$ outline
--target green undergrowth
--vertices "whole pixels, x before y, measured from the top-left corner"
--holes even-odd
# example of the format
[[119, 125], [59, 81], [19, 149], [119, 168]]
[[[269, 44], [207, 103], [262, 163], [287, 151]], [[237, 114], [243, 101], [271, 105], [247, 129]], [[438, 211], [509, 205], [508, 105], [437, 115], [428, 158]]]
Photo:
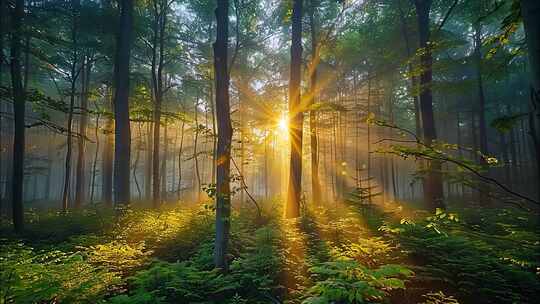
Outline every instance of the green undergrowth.
[[[229, 270], [225, 275], [212, 267], [213, 244], [209, 242], [200, 245], [194, 256], [187, 260], [179, 262], [173, 262], [155, 261], [150, 268], [139, 272], [128, 279], [130, 289], [128, 293], [111, 298], [111, 303], [271, 303], [276, 300], [273, 295], [277, 293], [280, 287], [278, 283], [276, 270], [280, 267], [280, 256], [273, 250], [277, 247], [276, 242], [275, 230], [264, 226], [248, 234], [244, 231], [233, 235], [232, 243], [242, 242], [242, 253], [235, 256], [230, 256], [231, 261]], [[236, 239], [241, 236], [241, 241]]]
[[538, 226], [535, 218], [522, 212], [507, 209], [495, 210], [487, 210], [480, 215], [469, 209], [460, 209], [453, 212], [438, 210], [435, 214], [422, 219], [413, 220], [404, 218], [398, 223], [387, 223], [379, 229], [400, 244], [415, 265], [413, 269], [417, 273], [411, 285], [420, 291], [429, 288], [445, 290], [462, 303], [536, 303], [535, 297], [540, 293], [539, 260], [540, 244], [537, 232]]
[[263, 212], [260, 217], [248, 206], [233, 210], [228, 258], [230, 267], [226, 273], [213, 268], [214, 209], [210, 204], [176, 206], [155, 210], [127, 208], [117, 218], [114, 212], [95, 208], [68, 213], [31, 212], [25, 234], [16, 236], [6, 232], [0, 240], [0, 303], [288, 303], [292, 304], [333, 303], [534, 303], [535, 295], [540, 293], [538, 221], [528, 214], [508, 209], [485, 209], [480, 216], [474, 209], [438, 210], [435, 214], [415, 213], [415, 217], [407, 217], [398, 211], [354, 204], [334, 204], [303, 208], [301, 218], [288, 220], [282, 218], [282, 207], [279, 201], [261, 202]]
[[150, 210], [126, 209], [117, 219], [112, 211], [101, 211], [98, 207], [68, 213], [46, 212], [30, 212], [24, 233], [16, 236], [10, 233], [3, 227], [6, 237], [0, 240], [0, 303], [54, 303], [94, 303], [101, 302], [125, 290], [127, 286], [127, 278], [152, 264], [153, 259], [177, 258], [183, 256], [179, 252], [186, 256], [196, 251], [200, 241], [207, 240], [212, 229], [211, 211], [207, 208], [176, 207], [158, 211]]
[[367, 224], [353, 209], [342, 205], [336, 205], [331, 208], [317, 208], [313, 210], [305, 211], [300, 223], [301, 230], [307, 234], [308, 254], [311, 258], [307, 258], [310, 287], [306, 288], [302, 303], [383, 303], [387, 301], [392, 293], [405, 288], [405, 283], [415, 274], [405, 265], [400, 264], [398, 246], [376, 235], [371, 234]]

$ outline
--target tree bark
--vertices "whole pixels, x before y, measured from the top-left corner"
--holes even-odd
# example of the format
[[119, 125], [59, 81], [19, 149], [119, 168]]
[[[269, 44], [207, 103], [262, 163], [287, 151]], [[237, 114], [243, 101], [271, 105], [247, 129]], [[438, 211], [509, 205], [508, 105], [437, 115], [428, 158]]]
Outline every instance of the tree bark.
[[[319, 176], [318, 142], [317, 133], [317, 114], [315, 110], [311, 109], [309, 114], [310, 134], [311, 164], [312, 200], [315, 205], [321, 204], [321, 188]], [[320, 60], [319, 51], [319, 47], [317, 37], [317, 22], [315, 14], [316, 7], [315, 7], [317, 1], [311, 0], [310, 21], [312, 46], [310, 80], [311, 84], [310, 91], [310, 100], [309, 104], [312, 106], [318, 101], [318, 90], [317, 86], [318, 74], [317, 68]]]
[[133, 178], [135, 183], [138, 195], [138, 199], [141, 200], [142, 198], [142, 192], [138, 181], [137, 174], [137, 169], [139, 164], [140, 154], [143, 145], [142, 140], [142, 133], [141, 122], [137, 122], [138, 130], [138, 136], [139, 140], [138, 140], [135, 148], [136, 150], [135, 160], [134, 161], [132, 171]]
[[160, 125], [161, 116], [158, 104], [156, 99], [155, 103], [154, 112], [153, 146], [152, 159], [152, 193], [153, 193], [152, 197], [153, 207], [158, 208], [161, 204], [160, 168], [160, 146], [160, 135], [161, 123]]
[[86, 61], [82, 69], [81, 86], [80, 107], [81, 115], [80, 113], [78, 146], [78, 152], [76, 174], [76, 188], [74, 206], [76, 208], [80, 208], [86, 199], [86, 159], [85, 155], [86, 145], [86, 134], [88, 114], [87, 112], [88, 106], [88, 96], [91, 68], [90, 58], [86, 57]]
[[158, 0], [154, 0], [154, 12], [153, 39], [152, 58], [151, 69], [152, 85], [154, 101], [154, 107], [153, 118], [154, 122], [153, 145], [153, 161], [152, 165], [153, 195], [152, 199], [154, 208], [158, 208], [161, 204], [161, 196], [160, 153], [160, 140], [161, 118], [162, 97], [163, 93], [162, 86], [163, 48], [162, 26], [163, 20], [161, 15], [166, 13], [161, 11], [158, 5]]
[[163, 129], [164, 129], [163, 136], [163, 145], [164, 143], [163, 152], [163, 157], [161, 161], [161, 176], [160, 180], [161, 184], [161, 196], [164, 201], [168, 200], [167, 199], [167, 167], [168, 145], [168, 127], [166, 123], [165, 122]]
[[232, 129], [230, 117], [229, 92], [228, 55], [228, 31], [229, 21], [228, 16], [229, 0], [218, 0], [215, 12], [217, 23], [217, 30], [216, 41], [214, 44], [214, 63], [216, 91], [216, 108], [218, 135], [217, 151], [216, 182], [216, 233], [214, 255], [214, 261], [216, 268], [227, 270], [227, 263], [226, 256], [229, 239], [231, 198], [230, 191], [230, 167], [231, 151]]
[[292, 19], [291, 59], [290, 68], [289, 93], [289, 136], [291, 143], [288, 193], [285, 214], [285, 218], [297, 218], [300, 214], [301, 179], [302, 177], [302, 147], [303, 125], [303, 110], [301, 105], [300, 90], [301, 80], [302, 48], [301, 40], [302, 30], [302, 14], [303, 0], [293, 0]]
[[[432, 0], [415, 0], [417, 16], [419, 36], [419, 45], [423, 50], [420, 59], [421, 67], [420, 84], [420, 94], [419, 98], [421, 115], [423, 128], [423, 137], [425, 145], [432, 146], [437, 139], [436, 129], [433, 110], [432, 83], [432, 59], [429, 24], [430, 18], [430, 11]], [[423, 186], [424, 190], [424, 202], [427, 208], [431, 210], [438, 208], [444, 208], [444, 203], [443, 188], [441, 172], [441, 164], [437, 161], [430, 161], [427, 165], [427, 174], [424, 180]]]
[[77, 0], [72, 0], [72, 27], [71, 38], [73, 46], [71, 62], [70, 83], [71, 83], [70, 94], [70, 99], [67, 126], [67, 147], [65, 163], [64, 181], [62, 199], [62, 209], [65, 213], [69, 207], [69, 202], [71, 186], [71, 173], [72, 151], [72, 142], [73, 112], [75, 104], [76, 87], [77, 79], [80, 73], [77, 69], [78, 61], [78, 44], [77, 40], [78, 34], [78, 22], [80, 6], [80, 2]]
[[133, 0], [121, 0], [120, 5], [120, 18], [118, 42], [116, 51], [115, 72], [115, 82], [116, 86], [114, 102], [115, 116], [115, 133], [114, 178], [114, 201], [116, 205], [125, 204], [129, 204], [130, 198], [130, 166], [131, 136], [129, 116], [129, 90], [130, 60], [133, 20]]
[[97, 173], [97, 164], [98, 156], [100, 148], [100, 142], [99, 129], [101, 113], [99, 107], [97, 106], [97, 102], [94, 102], [95, 110], [97, 111], [96, 118], [94, 133], [94, 135], [96, 142], [94, 157], [93, 158], [91, 183], [90, 192], [90, 203], [94, 203], [95, 186], [95, 182]]
[[180, 145], [178, 155], [178, 182], [177, 197], [179, 201], [182, 197], [181, 192], [182, 194], [182, 159], [183, 149], [184, 137], [185, 125], [185, 121], [182, 121], [181, 132]]
[[[367, 186], [368, 204], [372, 204], [372, 197], [371, 176], [372, 169], [371, 148], [371, 131], [372, 133], [371, 127], [372, 123], [368, 122], [367, 127]], [[367, 95], [367, 112], [368, 118], [371, 114], [371, 78], [368, 70], [367, 78], [368, 76]]]
[[[487, 131], [485, 115], [486, 108], [485, 105], [485, 98], [482, 74], [482, 58], [481, 47], [482, 43], [481, 38], [481, 34], [482, 28], [479, 22], [475, 22], [474, 27], [475, 31], [474, 36], [474, 57], [476, 68], [476, 81], [478, 92], [478, 117], [479, 129], [480, 151], [482, 155], [480, 162], [483, 166], [489, 169], [488, 165], [484, 158], [488, 156], [488, 146]], [[489, 197], [486, 192], [490, 189], [486, 187], [485, 191], [479, 191], [479, 200], [482, 205], [486, 205], [489, 201]]]
[[[105, 140], [102, 159], [102, 200], [106, 207], [110, 208], [112, 207], [113, 195], [113, 151], [115, 143], [113, 134], [114, 125], [114, 121], [110, 113], [107, 117], [104, 128]], [[108, 101], [110, 109], [112, 109], [112, 96], [109, 95], [109, 99]]]
[[[211, 85], [211, 89], [210, 94], [211, 95], [210, 102], [210, 107], [212, 118], [212, 142], [213, 146], [212, 155], [212, 172], [211, 183], [216, 183], [216, 157], [217, 143], [217, 139], [216, 128], [217, 130], [216, 121], [216, 117], [214, 100], [213, 91], [213, 85]], [[182, 125], [183, 129], [184, 125]]]
[[153, 167], [152, 169], [153, 163], [153, 151], [152, 153], [153, 145], [153, 124], [150, 120], [147, 124], [146, 131], [147, 138], [146, 143], [146, 151], [145, 158], [146, 156], [145, 167], [145, 197], [147, 201], [152, 201], [153, 194], [152, 193], [152, 181]]
[[23, 187], [24, 171], [25, 137], [25, 93], [23, 88], [22, 79], [21, 65], [20, 61], [21, 51], [22, 24], [24, 16], [24, 0], [16, 0], [14, 9], [12, 13], [11, 23], [12, 27], [11, 44], [10, 56], [11, 56], [10, 68], [13, 93], [14, 124], [13, 153], [12, 201], [12, 206], [14, 229], [17, 233], [22, 232], [24, 224], [23, 215]]
[[196, 182], [197, 182], [197, 200], [200, 201], [201, 197], [201, 177], [199, 168], [198, 155], [198, 142], [199, 132], [198, 111], [199, 99], [199, 95], [197, 94], [194, 111], [195, 125], [194, 133], [193, 156], [194, 165]]
[[[0, 184], [0, 217], [2, 216], [4, 205], [4, 201], [8, 201], [6, 194], [10, 191], [7, 191], [7, 184], [9, 169], [4, 172], [5, 164], [9, 163], [9, 161], [3, 161], [2, 153], [0, 153], [0, 180], [4, 180], [4, 182]], [[6, 24], [5, 20], [7, 19], [6, 13], [7, 11], [6, 0], [0, 0], [0, 50], [3, 50], [4, 50], [4, 38], [6, 30]], [[4, 85], [3, 84], [3, 66], [6, 60], [3, 51], [0, 51], [0, 86]], [[4, 151], [4, 138], [2, 132], [4, 131], [3, 124], [3, 119], [0, 114], [0, 150]], [[4, 111], [4, 106], [3, 103], [0, 107], [0, 111]], [[2, 178], [5, 173], [5, 180]]]
[[[8, 0], [0, 0], [0, 50], [4, 50], [4, 37], [7, 31], [7, 19], [8, 5], [7, 7]], [[5, 56], [3, 51], [1, 52], [0, 53], [0, 86], [2, 85], [3, 77], [3, 66], [5, 62], [6, 64], [7, 59]], [[0, 118], [0, 123], [1, 121], [1, 116]]]

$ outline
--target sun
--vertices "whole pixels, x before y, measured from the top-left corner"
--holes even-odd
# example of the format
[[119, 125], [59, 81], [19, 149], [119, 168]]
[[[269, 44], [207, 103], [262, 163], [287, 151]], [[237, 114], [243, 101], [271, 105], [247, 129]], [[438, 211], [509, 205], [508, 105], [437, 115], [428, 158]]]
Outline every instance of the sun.
[[278, 121], [277, 129], [281, 132], [288, 132], [288, 122], [287, 118], [283, 117]]

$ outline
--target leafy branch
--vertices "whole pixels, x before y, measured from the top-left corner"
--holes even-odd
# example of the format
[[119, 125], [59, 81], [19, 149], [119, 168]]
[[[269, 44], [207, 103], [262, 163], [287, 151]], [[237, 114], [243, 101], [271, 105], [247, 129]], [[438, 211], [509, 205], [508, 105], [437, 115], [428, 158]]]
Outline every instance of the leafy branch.
[[[451, 157], [434, 146], [425, 144], [414, 132], [385, 121], [377, 120], [372, 117], [368, 117], [368, 123], [374, 123], [379, 126], [386, 127], [396, 130], [402, 134], [406, 134], [412, 137], [414, 140], [381, 139], [377, 142], [392, 141], [415, 143], [418, 147], [409, 147], [397, 145], [391, 145], [391, 151], [386, 151], [386, 152], [405, 158], [412, 156], [431, 161], [448, 162], [456, 165], [461, 168], [466, 170], [485, 182], [496, 186], [496, 187], [513, 196], [534, 204], [540, 205], [540, 202], [537, 201], [527, 196], [517, 192], [507, 187], [496, 179], [483, 174], [471, 164], [469, 164], [465, 161]], [[488, 164], [496, 163], [496, 159], [495, 159], [482, 155]]]

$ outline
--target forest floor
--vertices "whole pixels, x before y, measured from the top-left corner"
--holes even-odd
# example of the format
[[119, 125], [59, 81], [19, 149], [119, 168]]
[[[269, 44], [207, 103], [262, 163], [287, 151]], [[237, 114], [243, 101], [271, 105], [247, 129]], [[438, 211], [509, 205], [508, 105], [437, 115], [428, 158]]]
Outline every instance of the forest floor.
[[17, 236], [10, 234], [8, 223], [3, 223], [0, 254], [0, 303], [379, 303], [533, 303], [540, 292], [540, 244], [538, 219], [523, 212], [509, 209], [485, 209], [480, 215], [472, 208], [453, 208], [446, 212], [439, 211], [434, 214], [407, 209], [396, 203], [381, 205], [365, 205], [347, 201], [303, 208], [303, 216], [295, 220], [283, 220], [281, 202], [276, 200], [264, 202], [262, 216], [258, 216], [247, 206], [236, 206], [232, 216], [229, 254], [230, 268], [225, 275], [213, 269], [212, 259], [214, 211], [211, 204], [180, 204], [159, 210], [137, 209], [125, 210], [120, 218], [98, 206], [67, 214], [48, 212], [29, 212], [26, 233]]

